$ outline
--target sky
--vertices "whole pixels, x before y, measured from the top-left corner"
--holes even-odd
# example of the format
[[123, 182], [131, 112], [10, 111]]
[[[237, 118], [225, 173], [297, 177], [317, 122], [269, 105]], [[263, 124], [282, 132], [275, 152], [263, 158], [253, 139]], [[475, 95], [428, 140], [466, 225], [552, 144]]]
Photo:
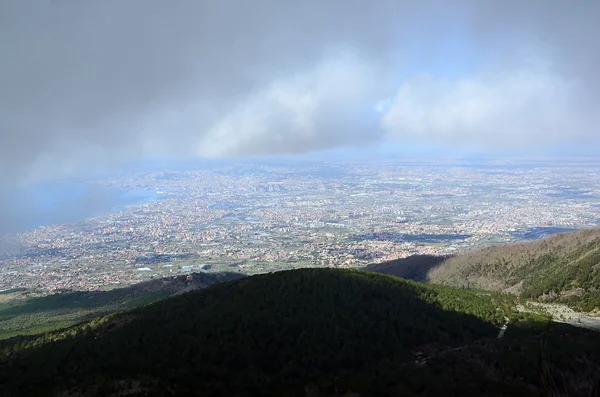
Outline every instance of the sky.
[[444, 153], [543, 154], [595, 155], [600, 147], [600, 45], [600, 2], [592, 0], [371, 0], [313, 0], [299, 1], [257, 0], [125, 0], [5, 0], [0, 3], [0, 193], [0, 226], [17, 212], [29, 212], [23, 189], [34, 183], [100, 172], [124, 163], [145, 159], [220, 158], [244, 158], [248, 156], [294, 155], [387, 147], [397, 148], [400, 157], [417, 147]]

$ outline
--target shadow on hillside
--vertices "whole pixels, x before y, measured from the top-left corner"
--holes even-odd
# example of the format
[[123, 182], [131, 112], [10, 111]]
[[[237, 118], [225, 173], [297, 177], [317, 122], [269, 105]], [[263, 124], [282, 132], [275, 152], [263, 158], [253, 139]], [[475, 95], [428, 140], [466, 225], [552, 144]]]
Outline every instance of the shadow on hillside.
[[[355, 387], [368, 389], [374, 381], [381, 386], [394, 379], [385, 378], [391, 370], [439, 350], [454, 348], [482, 338], [495, 337], [498, 329], [490, 323], [472, 315], [444, 309], [430, 299], [439, 299], [427, 293], [430, 288], [374, 273], [321, 269], [303, 269], [256, 276], [221, 286], [171, 298], [137, 310], [135, 318], [129, 321], [122, 316], [116, 316], [92, 331], [76, 326], [71, 329], [72, 335], [61, 341], [36, 344], [36, 338], [19, 338], [33, 345], [24, 358], [28, 365], [5, 365], [0, 376], [0, 391], [23, 395], [36, 394], [34, 389], [47, 390], [54, 385], [86, 384], [90, 379], [106, 381], [141, 377], [154, 380], [173, 390], [194, 390], [197, 395], [246, 395], [248, 390], [268, 390], [271, 395], [281, 395], [290, 391], [303, 391], [307, 384], [337, 379], [341, 373], [340, 387], [360, 381]], [[453, 296], [441, 296], [440, 299], [457, 299]], [[365, 389], [360, 395], [370, 395]]]
[[[488, 299], [483, 300], [464, 291], [412, 283], [372, 273], [321, 269], [303, 269], [249, 277], [233, 283], [180, 296], [137, 310], [135, 318], [118, 316], [92, 330], [76, 326], [64, 340], [36, 344], [34, 338], [22, 339], [24, 355], [9, 362], [0, 360], [0, 395], [33, 395], [50, 390], [62, 391], [77, 388], [109, 394], [127, 389], [121, 381], [144, 379], [146, 386], [158, 389], [156, 395], [288, 395], [292, 396], [375, 395], [537, 395], [540, 331], [512, 326], [503, 340], [496, 340], [497, 327], [477, 316], [440, 308], [450, 302], [457, 302], [464, 309], [476, 307], [478, 313], [494, 315], [496, 306]], [[560, 326], [554, 333], [544, 329], [548, 354], [557, 373], [575, 385], [582, 380], [598, 379], [598, 367], [579, 368], [577, 357], [583, 358], [582, 364], [600, 363], [596, 339], [589, 340], [592, 345], [582, 345], [578, 335], [588, 335], [570, 327]], [[419, 356], [432, 357], [424, 366], [415, 362]], [[566, 387], [574, 396], [579, 390]]]
[[404, 258], [396, 259], [391, 261], [380, 263], [370, 264], [363, 268], [364, 270], [391, 275], [402, 278], [422, 282], [428, 282], [428, 274], [430, 270], [432, 270], [440, 265], [446, 260], [450, 258], [449, 256], [415, 255]]
[[15, 302], [0, 310], [0, 321], [10, 319], [18, 316], [54, 312], [77, 310], [92, 310], [114, 305], [118, 305], [131, 301], [139, 301], [139, 304], [145, 304], [144, 297], [153, 300], [192, 290], [204, 288], [214, 284], [245, 277], [243, 274], [232, 272], [223, 272], [219, 273], [194, 273], [190, 275], [181, 275], [146, 281], [129, 286], [106, 291], [72, 291], [40, 297], [30, 298]]

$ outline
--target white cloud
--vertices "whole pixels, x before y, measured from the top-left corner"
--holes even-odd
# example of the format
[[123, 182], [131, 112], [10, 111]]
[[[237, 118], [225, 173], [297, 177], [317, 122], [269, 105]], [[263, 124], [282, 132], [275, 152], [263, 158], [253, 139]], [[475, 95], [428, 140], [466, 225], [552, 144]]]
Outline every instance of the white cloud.
[[[381, 143], [384, 134], [377, 130], [379, 114], [386, 114], [382, 124], [390, 135], [404, 139], [417, 137], [473, 145], [506, 142], [502, 136], [529, 137], [522, 142], [535, 141], [542, 130], [556, 140], [566, 139], [576, 131], [584, 137], [598, 139], [589, 132], [600, 103], [600, 52], [596, 43], [600, 26], [597, 21], [600, 2], [585, 1], [575, 8], [563, 1], [529, 0], [444, 1], [440, 0], [381, 0], [369, 5], [339, 0], [290, 2], [206, 1], [182, 0], [176, 7], [159, 0], [51, 2], [36, 3], [12, 0], [0, 2], [0, 49], [5, 56], [0, 64], [0, 183], [13, 183], [67, 175], [139, 158], [211, 155], [279, 154]], [[470, 73], [486, 62], [507, 73], [484, 73], [457, 81], [415, 77], [404, 84], [391, 111], [387, 101], [397, 88], [397, 76], [411, 70], [427, 70], [442, 74], [444, 63], [462, 65], [454, 58], [465, 56], [469, 67], [455, 73]], [[532, 53], [544, 59], [552, 68], [552, 72], [504, 64]], [[352, 48], [356, 54], [330, 54], [339, 48]], [[462, 51], [449, 51], [456, 43], [465, 44]]]
[[375, 65], [366, 63], [352, 53], [344, 52], [319, 63], [311, 70], [274, 81], [236, 106], [221, 118], [198, 143], [198, 153], [203, 156], [224, 156], [275, 153], [295, 153], [336, 146], [344, 143], [357, 144], [373, 141], [375, 113], [373, 105], [382, 95], [389, 95], [389, 90], [383, 83], [382, 74]]
[[503, 72], [489, 72], [454, 80], [447, 80], [425, 75], [414, 77], [404, 82], [396, 95], [390, 108], [382, 119], [382, 126], [390, 138], [443, 143], [479, 148], [509, 148], [528, 144], [545, 145], [573, 139], [577, 137], [593, 139], [596, 134], [592, 126], [598, 119], [592, 120], [589, 112], [580, 110], [582, 104], [578, 99], [579, 87], [542, 66], [538, 65], [520, 70], [511, 70]]

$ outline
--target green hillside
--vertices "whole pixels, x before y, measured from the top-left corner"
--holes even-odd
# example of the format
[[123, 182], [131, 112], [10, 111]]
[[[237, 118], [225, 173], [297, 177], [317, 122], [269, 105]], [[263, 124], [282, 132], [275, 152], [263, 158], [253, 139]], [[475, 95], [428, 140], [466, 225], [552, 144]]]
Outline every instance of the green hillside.
[[376, 263], [367, 265], [364, 270], [397, 276], [409, 280], [423, 282], [427, 282], [430, 271], [445, 261], [448, 257], [444, 256], [422, 255], [413, 255], [407, 257], [393, 260], [381, 263]]
[[[312, 396], [389, 395], [481, 395], [538, 395], [540, 379], [563, 377], [564, 388], [575, 391], [585, 375], [588, 388], [590, 380], [600, 379], [597, 339], [588, 332], [564, 326], [558, 327], [513, 311], [514, 301], [510, 295], [460, 290], [434, 285], [427, 285], [369, 272], [325, 269], [304, 269], [250, 277], [217, 285], [164, 300], [127, 312], [112, 315], [81, 325], [39, 336], [24, 336], [0, 342], [0, 396], [42, 395], [130, 395]], [[564, 341], [548, 349], [553, 365], [546, 376], [536, 369], [540, 356], [540, 341], [560, 337]], [[498, 329], [505, 317], [512, 319], [505, 338], [497, 340]], [[577, 339], [566, 351], [564, 340]]]
[[600, 227], [569, 233], [563, 233], [539, 241], [492, 247], [449, 258], [429, 272], [429, 281], [456, 287], [477, 288], [517, 293], [526, 298], [540, 298], [554, 302], [565, 303], [576, 309], [586, 311], [599, 311], [600, 304]]
[[74, 291], [45, 296], [34, 296], [27, 290], [13, 290], [0, 293], [0, 315], [0, 339], [5, 339], [13, 336], [38, 334], [66, 327], [112, 313], [130, 309], [180, 293], [206, 287], [213, 284], [242, 277], [242, 275], [235, 273], [196, 273], [188, 276], [184, 275], [148, 281], [122, 288], [105, 291]]

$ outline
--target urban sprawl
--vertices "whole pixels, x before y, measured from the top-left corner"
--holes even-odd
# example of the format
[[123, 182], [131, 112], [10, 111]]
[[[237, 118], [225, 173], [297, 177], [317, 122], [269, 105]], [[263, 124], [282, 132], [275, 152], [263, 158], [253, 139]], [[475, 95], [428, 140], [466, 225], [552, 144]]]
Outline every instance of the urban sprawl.
[[21, 233], [2, 236], [19, 249], [0, 257], [0, 289], [25, 288], [45, 293], [68, 290], [90, 290], [114, 288], [149, 279], [195, 272], [237, 272], [249, 274], [304, 267], [356, 267], [417, 254], [445, 255], [487, 245], [538, 238], [559, 231], [600, 225], [600, 170], [597, 163], [578, 161], [527, 163], [516, 166], [501, 162], [478, 165], [456, 162], [382, 160], [281, 163], [214, 165], [186, 171], [145, 172], [93, 183], [123, 191], [144, 190], [156, 196], [152, 201], [130, 206], [120, 211], [67, 224], [44, 226]]

